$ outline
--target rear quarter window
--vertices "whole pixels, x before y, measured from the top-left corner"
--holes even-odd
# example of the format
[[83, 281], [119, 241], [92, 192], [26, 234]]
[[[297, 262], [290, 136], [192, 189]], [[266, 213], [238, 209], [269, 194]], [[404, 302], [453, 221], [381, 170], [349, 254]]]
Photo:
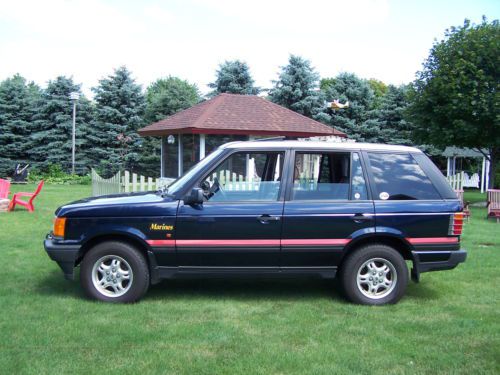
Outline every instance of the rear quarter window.
[[388, 200], [431, 200], [442, 199], [440, 195], [429, 178], [410, 153], [377, 153], [373, 152], [368, 154], [371, 173], [373, 177], [375, 190], [375, 199]]

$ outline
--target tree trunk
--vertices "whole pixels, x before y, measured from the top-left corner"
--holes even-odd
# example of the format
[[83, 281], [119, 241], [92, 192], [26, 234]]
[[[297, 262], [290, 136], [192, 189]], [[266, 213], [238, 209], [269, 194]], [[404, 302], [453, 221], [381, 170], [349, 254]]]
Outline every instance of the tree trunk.
[[[490, 168], [488, 174], [489, 178], [488, 189], [492, 189], [495, 188], [495, 185], [496, 169], [498, 160], [499, 152], [500, 154], [500, 149], [496, 148], [492, 148], [490, 151]], [[496, 186], [498, 188], [500, 188], [499, 186]]]

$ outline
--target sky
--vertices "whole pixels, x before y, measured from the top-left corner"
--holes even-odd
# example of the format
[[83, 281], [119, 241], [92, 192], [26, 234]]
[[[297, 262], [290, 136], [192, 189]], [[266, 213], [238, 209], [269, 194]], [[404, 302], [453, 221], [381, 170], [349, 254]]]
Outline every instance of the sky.
[[18, 73], [44, 87], [48, 81], [60, 75], [72, 76], [88, 96], [92, 96], [91, 88], [118, 67], [124, 65], [131, 70], [136, 81], [145, 88], [157, 78], [173, 75], [196, 84], [203, 94], [211, 90], [206, 85], [214, 80], [217, 66], [226, 60], [240, 59], [247, 62], [257, 86], [270, 89], [282, 65], [286, 65], [290, 53], [309, 59], [321, 77], [332, 77], [341, 72], [352, 72], [363, 78], [375, 78], [395, 85], [412, 82], [434, 42], [443, 38], [445, 29], [453, 25], [461, 25], [466, 17], [478, 24], [483, 14], [490, 20], [500, 18], [500, 1], [476, 0], [434, 1], [422, 0], [328, 0], [287, 1], [277, 0], [145, 0], [139, 1], [115, 0], [0, 0], [0, 80]]

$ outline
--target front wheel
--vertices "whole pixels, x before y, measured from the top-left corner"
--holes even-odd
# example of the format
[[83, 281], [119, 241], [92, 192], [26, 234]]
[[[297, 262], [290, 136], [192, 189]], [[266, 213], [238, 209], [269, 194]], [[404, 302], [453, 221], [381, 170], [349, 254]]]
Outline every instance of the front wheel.
[[344, 263], [340, 271], [340, 280], [343, 288], [346, 295], [352, 302], [367, 305], [379, 305], [395, 303], [401, 299], [405, 292], [408, 282], [408, 270], [404, 259], [396, 250], [386, 245], [377, 244], [362, 247], [353, 252]]
[[81, 264], [80, 276], [81, 284], [89, 297], [99, 300], [109, 302], [129, 303], [134, 302], [141, 298], [146, 292], [149, 286], [149, 268], [142, 254], [134, 247], [127, 243], [115, 241], [107, 241], [99, 244], [92, 248], [85, 256]]

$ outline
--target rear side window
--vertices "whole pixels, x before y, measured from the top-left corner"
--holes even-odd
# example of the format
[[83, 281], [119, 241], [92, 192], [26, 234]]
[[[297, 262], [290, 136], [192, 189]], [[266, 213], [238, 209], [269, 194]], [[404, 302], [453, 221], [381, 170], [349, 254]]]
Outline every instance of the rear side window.
[[368, 153], [371, 169], [375, 184], [375, 199], [388, 200], [427, 200], [442, 199], [430, 180], [415, 160], [410, 154], [388, 153]]

